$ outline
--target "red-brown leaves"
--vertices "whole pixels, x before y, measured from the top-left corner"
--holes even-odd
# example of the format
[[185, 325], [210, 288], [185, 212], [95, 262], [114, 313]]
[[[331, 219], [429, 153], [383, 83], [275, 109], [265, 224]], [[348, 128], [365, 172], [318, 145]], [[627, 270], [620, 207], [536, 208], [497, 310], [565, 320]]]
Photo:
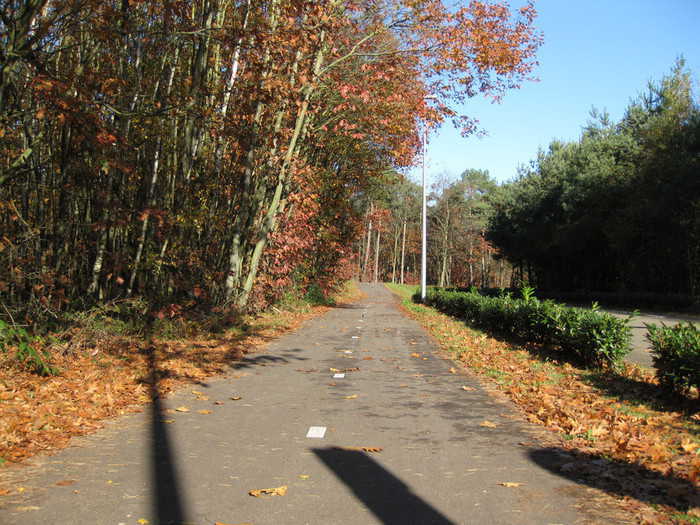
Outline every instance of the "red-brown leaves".
[[[10, 358], [0, 362], [0, 458], [13, 462], [20, 462], [40, 452], [64, 447], [72, 436], [86, 434], [99, 428], [101, 420], [136, 410], [136, 406], [150, 401], [149, 385], [151, 374], [145, 354], [141, 351], [144, 343], [135, 338], [105, 337], [96, 349], [90, 348], [79, 350], [72, 355], [54, 354], [53, 364], [62, 370], [61, 375], [45, 378], [17, 368]], [[226, 370], [232, 359], [241, 359], [244, 348], [249, 348], [296, 326], [306, 318], [325, 312], [326, 308], [317, 308], [310, 313], [275, 313], [273, 324], [265, 316], [258, 320], [261, 331], [255, 336], [224, 340], [198, 339], [175, 341], [158, 341], [157, 346], [158, 369], [163, 377], [157, 385], [163, 395], [182, 384], [198, 381]], [[189, 412], [191, 408], [183, 406], [173, 412]], [[200, 414], [209, 414], [211, 410], [201, 409]], [[199, 401], [207, 396], [194, 394]], [[234, 396], [230, 399], [240, 400], [242, 396]]]
[[[599, 458], [591, 461], [573, 462], [560, 468], [563, 473], [572, 468], [582, 477], [590, 470], [590, 476], [625, 476], [615, 482], [624, 484], [629, 495], [637, 495], [643, 502], [648, 480], [639, 477], [639, 468], [643, 469], [647, 478], [658, 474], [658, 480], [668, 490], [678, 492], [677, 497], [666, 496], [665, 503], [694, 506], [699, 502], [689, 493], [691, 485], [697, 489], [700, 478], [700, 461], [698, 457], [700, 424], [689, 414], [684, 414], [680, 406], [675, 412], [665, 407], [655, 409], [641, 402], [626, 402], [606, 394], [606, 387], [613, 392], [610, 385], [618, 381], [622, 393], [627, 383], [627, 397], [634, 399], [635, 390], [648, 391], [656, 386], [652, 373], [630, 368], [619, 376], [611, 375], [590, 379], [590, 373], [567, 364], [539, 359], [525, 350], [483, 336], [448, 316], [432, 311], [412, 314], [430, 329], [446, 350], [456, 355], [465, 367], [491, 382], [495, 382], [524, 412], [527, 419], [559, 433], [562, 439], [557, 446], [585, 458]], [[616, 468], [605, 467], [600, 457], [615, 462]], [[660, 514], [650, 511], [656, 521], [662, 519]], [[493, 423], [485, 421], [480, 426], [492, 427]], [[675, 512], [672, 507], [667, 507], [670, 514]]]

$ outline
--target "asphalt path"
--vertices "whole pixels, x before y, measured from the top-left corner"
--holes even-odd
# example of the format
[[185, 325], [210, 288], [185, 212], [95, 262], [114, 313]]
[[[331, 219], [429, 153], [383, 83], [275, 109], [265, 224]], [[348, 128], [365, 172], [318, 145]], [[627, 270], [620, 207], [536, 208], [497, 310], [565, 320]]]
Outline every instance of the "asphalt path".
[[660, 313], [640, 312], [636, 315], [632, 316], [632, 312], [628, 311], [610, 309], [606, 311], [619, 318], [630, 319], [628, 323], [631, 329], [632, 335], [632, 351], [626, 356], [625, 360], [630, 363], [636, 364], [648, 368], [653, 368], [653, 360], [649, 342], [646, 337], [647, 333], [646, 324], [651, 324], [672, 326], [681, 323], [686, 323], [691, 322], [695, 324], [700, 324], [700, 317], [674, 313]]
[[[3, 470], [0, 481], [24, 491], [0, 499], [0, 524], [93, 524], [126, 525], [175, 523], [210, 524], [427, 524], [572, 524], [587, 518], [578, 510], [586, 488], [557, 472], [568, 459], [563, 452], [538, 446], [536, 435], [542, 431], [523, 422], [509, 404], [486, 392], [471, 375], [449, 372], [453, 364], [439, 356], [437, 346], [418, 324], [401, 313], [396, 299], [384, 286], [362, 285], [367, 298], [352, 306], [336, 308], [242, 360], [224, 377], [184, 388], [167, 399], [160, 399], [139, 413], [112, 420], [97, 434], [74, 440], [73, 446], [54, 455], [35, 458], [30, 466]], [[287, 486], [285, 495], [249, 496], [249, 490]], [[344, 377], [333, 377], [337, 370], [345, 370]], [[311, 427], [321, 427], [316, 438]]]

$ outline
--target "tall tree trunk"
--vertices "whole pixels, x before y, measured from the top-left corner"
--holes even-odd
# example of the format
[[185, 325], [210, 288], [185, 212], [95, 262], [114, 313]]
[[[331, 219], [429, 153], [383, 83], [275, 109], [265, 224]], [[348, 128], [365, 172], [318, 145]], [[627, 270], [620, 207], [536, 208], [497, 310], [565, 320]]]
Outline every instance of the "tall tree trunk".
[[377, 231], [375, 249], [375, 253], [374, 276], [374, 282], [377, 283], [379, 275], [379, 262], [380, 242], [381, 230], [378, 229]]
[[370, 203], [370, 211], [368, 217], [367, 239], [365, 252], [364, 256], [363, 271], [363, 278], [369, 281], [369, 272], [368, 268], [371, 245], [372, 221], [371, 217], [373, 212], [373, 205], [374, 204]]
[[396, 283], [396, 270], [398, 259], [398, 243], [400, 234], [397, 228], [394, 237], [394, 245], [392, 255], [392, 283]]
[[404, 285], [404, 280], [405, 258], [405, 246], [407, 221], [404, 219], [403, 226], [402, 242], [401, 249], [401, 260], [400, 279], [400, 283]]

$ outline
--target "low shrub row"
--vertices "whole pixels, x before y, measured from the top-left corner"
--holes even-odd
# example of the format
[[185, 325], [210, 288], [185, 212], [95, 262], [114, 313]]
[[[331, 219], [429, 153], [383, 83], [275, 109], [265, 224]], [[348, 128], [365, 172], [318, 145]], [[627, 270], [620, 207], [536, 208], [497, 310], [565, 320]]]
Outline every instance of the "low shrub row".
[[648, 333], [647, 338], [651, 344], [656, 374], [661, 386], [681, 394], [687, 394], [692, 387], [700, 388], [700, 328], [689, 322], [685, 324], [678, 324], [674, 326], [647, 324]]
[[[536, 295], [541, 300], [550, 299], [557, 302], [587, 305], [595, 302], [605, 307], [613, 308], [658, 310], [689, 311], [697, 311], [700, 307], [697, 302], [697, 298], [689, 295], [675, 294], [664, 294], [648, 292], [611, 292], [589, 291], [558, 291], [552, 290], [546, 291], [538, 289]], [[508, 293], [517, 294], [519, 290], [515, 288], [480, 288], [479, 293], [484, 296], [497, 297]], [[469, 288], [460, 287], [446, 288], [453, 291], [469, 291]]]
[[[515, 298], [508, 294], [498, 297], [486, 297], [475, 291], [464, 292], [430, 289], [426, 297], [425, 303], [443, 312], [463, 319], [476, 327], [486, 331], [558, 348], [566, 358], [573, 358], [583, 364], [594, 367], [615, 367], [630, 350], [631, 331], [626, 321], [596, 310], [567, 307], [548, 300], [541, 301], [534, 297], [534, 289], [523, 288], [523, 299]], [[412, 299], [420, 303], [420, 297], [417, 293]]]

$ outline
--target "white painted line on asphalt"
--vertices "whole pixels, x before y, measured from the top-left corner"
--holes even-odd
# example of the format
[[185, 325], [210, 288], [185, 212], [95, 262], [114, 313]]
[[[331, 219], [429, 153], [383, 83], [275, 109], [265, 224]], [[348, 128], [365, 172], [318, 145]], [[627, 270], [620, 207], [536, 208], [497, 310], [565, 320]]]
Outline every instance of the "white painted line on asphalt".
[[323, 438], [325, 434], [326, 430], [326, 427], [316, 426], [310, 426], [306, 436], [308, 438]]
[[352, 336], [352, 339], [359, 339], [359, 336]]
[[338, 379], [345, 378], [345, 373], [335, 373], [333, 376], [334, 379]]

